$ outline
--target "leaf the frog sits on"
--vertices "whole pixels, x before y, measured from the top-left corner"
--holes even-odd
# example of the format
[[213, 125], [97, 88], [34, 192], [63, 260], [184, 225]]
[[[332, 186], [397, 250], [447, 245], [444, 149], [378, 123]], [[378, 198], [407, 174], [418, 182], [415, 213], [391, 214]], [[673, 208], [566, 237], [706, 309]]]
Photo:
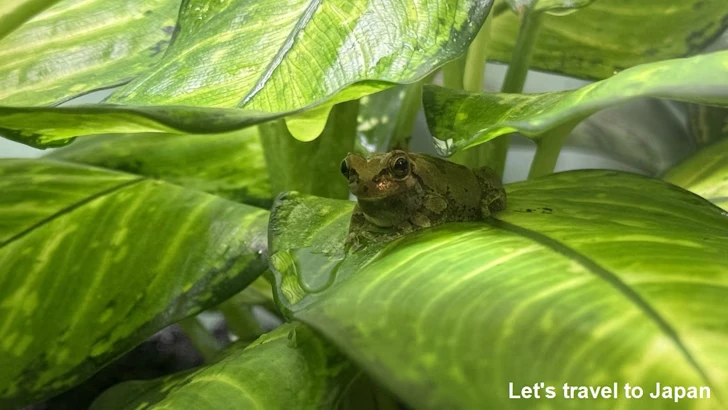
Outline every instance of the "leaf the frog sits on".
[[341, 164], [341, 172], [348, 179], [350, 191], [358, 200], [352, 215], [346, 247], [356, 249], [372, 241], [387, 241], [413, 231], [450, 222], [483, 220], [506, 207], [506, 195], [501, 181], [496, 172], [486, 167], [473, 169], [439, 158], [424, 154], [415, 154], [397, 150], [387, 153], [374, 155], [367, 159], [355, 154], [349, 154]]

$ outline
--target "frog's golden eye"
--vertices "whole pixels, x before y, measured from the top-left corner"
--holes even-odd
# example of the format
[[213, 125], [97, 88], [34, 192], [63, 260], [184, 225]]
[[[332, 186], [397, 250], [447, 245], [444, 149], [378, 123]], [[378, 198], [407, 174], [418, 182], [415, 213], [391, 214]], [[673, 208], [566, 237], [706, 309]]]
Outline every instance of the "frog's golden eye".
[[408, 176], [410, 172], [410, 165], [407, 157], [403, 156], [399, 156], [394, 158], [390, 166], [392, 173], [394, 177], [400, 179], [404, 178]]
[[348, 180], [349, 176], [349, 170], [350, 172], [347, 162], [346, 164], [346, 160], [343, 160], [340, 165], [340, 170], [343, 176], [347, 178]]

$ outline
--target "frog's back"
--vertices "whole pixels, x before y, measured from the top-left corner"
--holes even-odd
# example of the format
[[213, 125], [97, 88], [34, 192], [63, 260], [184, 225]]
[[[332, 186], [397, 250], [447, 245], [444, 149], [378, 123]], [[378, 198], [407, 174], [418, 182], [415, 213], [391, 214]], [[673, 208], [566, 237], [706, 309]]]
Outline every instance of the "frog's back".
[[[486, 167], [471, 169], [467, 167], [441, 158], [423, 154], [415, 154], [415, 162], [429, 168], [425, 175], [430, 178], [424, 182], [434, 190], [446, 196], [450, 211], [449, 220], [468, 220], [479, 219], [474, 213], [479, 214], [482, 210], [487, 215], [505, 209], [506, 201], [505, 191], [499, 175], [493, 169]], [[483, 210], [484, 203], [488, 210]]]
[[441, 196], [447, 203], [444, 218], [449, 221], [466, 221], [479, 219], [481, 198], [482, 196], [481, 185], [477, 177], [469, 168], [444, 159], [424, 154], [414, 154], [415, 172], [421, 179], [426, 188], [430, 190], [432, 194]]

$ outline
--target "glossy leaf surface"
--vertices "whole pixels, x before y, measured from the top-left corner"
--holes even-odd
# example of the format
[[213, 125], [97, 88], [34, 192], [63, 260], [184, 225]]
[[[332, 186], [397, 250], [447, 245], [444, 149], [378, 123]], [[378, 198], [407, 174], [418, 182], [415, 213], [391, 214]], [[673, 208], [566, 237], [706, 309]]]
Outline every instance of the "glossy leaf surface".
[[558, 14], [571, 12], [579, 8], [585, 7], [597, 0], [506, 0], [506, 1], [516, 13], [522, 13], [527, 9], [529, 9], [540, 12], [553, 12]]
[[326, 119], [325, 126], [319, 137], [315, 141], [304, 142], [293, 138], [283, 119], [259, 125], [260, 134], [273, 192], [277, 193], [293, 190], [325, 197], [346, 199], [349, 194], [347, 182], [341, 175], [340, 164], [347, 154], [354, 150], [357, 123], [358, 101], [351, 101], [338, 104], [333, 108]]
[[501, 135], [517, 131], [536, 140], [544, 133], [566, 123], [579, 121], [599, 110], [642, 97], [655, 97], [728, 106], [728, 52], [717, 52], [710, 54], [643, 65], [627, 70], [609, 79], [593, 83], [579, 89], [531, 95], [482, 93], [474, 94], [433, 86], [425, 86], [423, 99], [428, 125], [438, 147], [444, 153], [450, 153], [488, 141]]
[[92, 165], [162, 180], [240, 202], [269, 208], [272, 200], [267, 170], [257, 129], [253, 127], [239, 131], [211, 136], [200, 134], [187, 135], [155, 134], [104, 135], [77, 141], [69, 146], [50, 152], [45, 158]]
[[465, 0], [461, 2], [416, 0], [406, 2], [330, 0], [261, 1], [235, 0], [224, 2], [216, 0], [189, 0], [184, 3], [180, 16], [180, 31], [161, 64], [152, 71], [130, 83], [112, 97], [112, 101], [136, 104], [181, 104], [222, 107], [237, 107], [268, 112], [285, 112], [305, 107], [328, 99], [353, 83], [368, 82], [349, 89], [335, 98], [338, 102], [359, 98], [391, 83], [413, 82], [464, 52], [488, 13], [492, 1]]
[[[589, 400], [590, 409], [694, 408], [719, 409], [728, 373], [726, 306], [724, 301], [728, 294], [728, 260], [722, 257], [728, 244], [728, 218], [724, 212], [699, 197], [661, 181], [613, 171], [573, 171], [508, 186], [509, 207], [487, 223], [448, 224], [420, 232], [389, 244], [368, 262], [348, 271], [342, 263], [338, 275], [346, 278], [320, 292], [306, 295], [315, 301], [294, 306], [293, 316], [320, 330], [355, 361], [414, 408], [532, 408], [533, 401], [508, 399], [510, 381], [518, 388], [540, 382], [556, 387], [557, 397], [547, 403], [562, 409], [582, 409], [584, 401], [563, 399], [562, 384], [594, 386], [631, 383], [652, 393], [656, 385], [711, 386], [712, 399], [687, 401], [653, 400]], [[305, 280], [314, 272], [301, 269], [307, 258], [316, 258], [315, 248], [337, 241], [332, 231], [339, 230], [338, 239], [346, 236], [345, 225], [336, 217], [333, 223], [304, 235], [297, 255], [288, 266], [297, 266], [297, 276]], [[274, 208], [272, 250], [277, 254], [276, 212]], [[301, 225], [303, 214], [293, 219]]]
[[129, 106], [98, 104], [68, 107], [34, 107], [28, 108], [0, 107], [0, 136], [38, 148], [56, 147], [68, 144], [77, 136], [107, 134], [154, 133], [193, 134], [215, 134], [239, 130], [261, 122], [277, 118], [280, 116], [229, 108], [214, 108], [175, 106]]
[[[0, 42], [0, 105], [33, 106], [55, 104], [96, 89], [106, 88], [124, 83], [150, 68], [160, 60], [172, 37], [181, 0], [97, 0], [85, 1], [63, 0], [26, 23]], [[8, 0], [2, 4], [16, 4], [18, 0]], [[22, 2], [23, 3], [49, 3], [48, 1]], [[0, 21], [6, 22], [0, 11]]]
[[0, 5], [0, 40], [16, 29], [26, 21], [50, 6], [59, 0], [16, 0], [5, 2]]
[[[544, 15], [531, 61], [532, 69], [561, 73], [572, 76], [597, 79], [607, 78], [622, 70], [641, 64], [697, 54], [728, 27], [728, 3], [722, 0], [600, 0], [567, 16]], [[519, 28], [519, 18], [513, 13], [501, 13], [493, 22], [489, 52], [493, 59], [510, 62]], [[584, 3], [580, 0], [572, 3]], [[549, 0], [544, 3], [555, 3]]]
[[637, 100], [604, 109], [595, 113], [577, 125], [569, 135], [565, 145], [571, 147], [576, 147], [605, 155], [651, 176], [658, 176], [696, 151], [698, 145], [679, 116], [679, 103], [671, 101], [650, 98]]
[[350, 367], [340, 356], [304, 325], [288, 323], [261, 337], [246, 348], [238, 344], [230, 347], [213, 363], [197, 369], [154, 380], [126, 382], [115, 386], [100, 396], [91, 407], [92, 410], [107, 410], [182, 409], [206, 410], [235, 408], [282, 409], [313, 409], [331, 408], [333, 399], [345, 385], [352, 375]]
[[689, 190], [705, 198], [728, 211], [728, 138], [704, 148], [675, 167], [668, 171], [664, 177], [665, 180]]
[[0, 294], [0, 349], [3, 365], [0, 370], [0, 408], [18, 406], [50, 396], [81, 382], [115, 358], [165, 326], [219, 303], [244, 288], [266, 269], [265, 253], [268, 212], [162, 182], [97, 168], [44, 160], [3, 160], [0, 164]]
[[705, 146], [724, 138], [728, 138], [728, 108], [694, 104], [688, 105], [689, 128], [691, 137], [697, 146]]

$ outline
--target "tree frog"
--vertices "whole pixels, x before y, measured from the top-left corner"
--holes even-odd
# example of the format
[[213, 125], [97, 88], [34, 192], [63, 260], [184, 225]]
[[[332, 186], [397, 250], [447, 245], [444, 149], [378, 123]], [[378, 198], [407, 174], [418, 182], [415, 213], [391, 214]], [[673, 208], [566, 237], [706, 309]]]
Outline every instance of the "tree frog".
[[352, 215], [345, 247], [355, 250], [367, 243], [374, 241], [389, 240], [413, 231], [438, 225], [448, 222], [483, 220], [506, 207], [506, 194], [500, 179], [495, 171], [486, 167], [473, 169], [430, 155], [409, 153], [399, 150], [374, 155], [366, 159], [359, 155], [350, 153], [341, 163], [341, 173], [348, 179], [350, 192], [358, 199]]

